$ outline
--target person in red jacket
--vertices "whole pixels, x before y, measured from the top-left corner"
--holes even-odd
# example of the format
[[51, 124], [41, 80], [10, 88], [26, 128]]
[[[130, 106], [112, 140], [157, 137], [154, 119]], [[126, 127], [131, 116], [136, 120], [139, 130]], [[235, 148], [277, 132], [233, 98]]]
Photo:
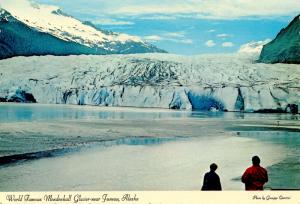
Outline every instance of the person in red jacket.
[[268, 182], [268, 174], [266, 169], [260, 166], [260, 159], [258, 156], [254, 156], [253, 158], [252, 156], [252, 161], [253, 165], [251, 167], [247, 168], [242, 177], [242, 182], [245, 183], [245, 189], [248, 190], [263, 190], [263, 187], [266, 182]]

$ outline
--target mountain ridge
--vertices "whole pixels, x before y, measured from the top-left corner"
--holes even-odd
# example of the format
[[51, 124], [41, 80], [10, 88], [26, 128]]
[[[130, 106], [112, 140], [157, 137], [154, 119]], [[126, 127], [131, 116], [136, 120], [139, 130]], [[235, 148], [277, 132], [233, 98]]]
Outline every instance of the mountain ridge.
[[280, 31], [273, 40], [265, 45], [264, 45], [259, 58], [259, 62], [268, 63], [281, 63], [300, 64], [300, 15], [297, 15], [288, 25], [287, 27], [280, 30]]
[[[102, 30], [86, 22], [82, 22], [66, 14], [57, 7], [39, 4], [26, 0], [3, 0], [0, 5], [0, 45], [3, 49], [0, 52], [0, 59], [16, 56], [48, 55], [66, 55], [75, 54], [73, 55], [86, 54], [100, 55], [107, 54], [120, 54], [143, 53], [159, 52], [164, 53], [165, 51], [143, 41], [138, 37], [120, 33], [116, 33]], [[14, 7], [12, 4], [20, 2], [20, 5]]]

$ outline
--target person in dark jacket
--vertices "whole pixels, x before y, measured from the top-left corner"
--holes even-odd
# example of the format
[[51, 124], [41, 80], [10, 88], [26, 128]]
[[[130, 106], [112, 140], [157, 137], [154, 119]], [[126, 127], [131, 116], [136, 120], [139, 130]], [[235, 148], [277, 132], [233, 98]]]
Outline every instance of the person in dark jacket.
[[218, 167], [215, 163], [214, 163], [210, 165], [210, 172], [207, 172], [204, 176], [203, 185], [201, 189], [203, 191], [207, 191], [211, 190], [218, 191], [222, 190], [221, 184], [219, 176], [215, 172]]
[[243, 175], [241, 179], [244, 184], [245, 182], [245, 189], [248, 190], [263, 190], [263, 187], [266, 182], [268, 182], [268, 174], [266, 169], [260, 166], [260, 159], [258, 156], [254, 156], [253, 158], [252, 156], [252, 163], [253, 165], [251, 167], [247, 168]]

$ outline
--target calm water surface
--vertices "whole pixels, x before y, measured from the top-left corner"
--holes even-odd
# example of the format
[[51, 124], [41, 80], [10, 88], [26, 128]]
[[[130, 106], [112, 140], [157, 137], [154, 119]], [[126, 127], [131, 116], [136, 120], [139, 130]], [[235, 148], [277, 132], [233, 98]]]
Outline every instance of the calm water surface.
[[[60, 190], [197, 190], [201, 188], [203, 175], [208, 169], [210, 163], [215, 162], [220, 166], [217, 172], [221, 178], [222, 185], [224, 190], [244, 190], [243, 185], [240, 181], [240, 176], [249, 165], [252, 155], [259, 155], [262, 160], [262, 165], [268, 168], [270, 176], [270, 181], [265, 188], [300, 188], [300, 178], [299, 174], [300, 166], [300, 135], [297, 128], [299, 117], [285, 114], [253, 114], [231, 113], [213, 113], [185, 111], [173, 111], [158, 109], [117, 108], [50, 105], [24, 104], [0, 104], [0, 191], [32, 191], [39, 190], [43, 191]], [[292, 126], [296, 129], [276, 128], [277, 120], [281, 124]], [[256, 127], [265, 123], [267, 128]]]

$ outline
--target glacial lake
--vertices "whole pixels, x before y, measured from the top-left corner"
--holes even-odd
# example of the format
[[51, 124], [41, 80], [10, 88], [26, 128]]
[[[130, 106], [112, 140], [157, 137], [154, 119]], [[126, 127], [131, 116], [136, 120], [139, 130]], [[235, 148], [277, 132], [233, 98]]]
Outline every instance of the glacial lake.
[[258, 154], [262, 161], [261, 165], [268, 169], [270, 180], [265, 186], [266, 189], [300, 189], [300, 116], [285, 114], [269, 114], [180, 111], [159, 109], [125, 108], [83, 106], [61, 105], [21, 104], [2, 103], [0, 109], [0, 191], [42, 191], [123, 190], [201, 190], [203, 176], [209, 169], [209, 165], [214, 162], [218, 164], [217, 172], [221, 179], [223, 190], [244, 190], [244, 185], [240, 182], [240, 178], [246, 168], [251, 165], [251, 157]]

